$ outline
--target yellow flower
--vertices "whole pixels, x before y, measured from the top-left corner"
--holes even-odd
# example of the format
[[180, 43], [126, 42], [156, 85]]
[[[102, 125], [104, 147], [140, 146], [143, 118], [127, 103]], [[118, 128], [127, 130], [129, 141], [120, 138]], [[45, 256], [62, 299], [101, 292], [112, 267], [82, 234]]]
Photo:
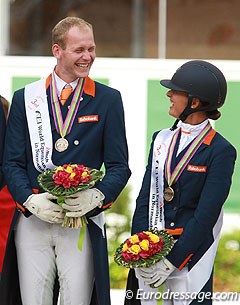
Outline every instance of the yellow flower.
[[130, 237], [130, 242], [133, 244], [135, 244], [139, 242], [139, 240], [138, 235], [135, 234]]
[[143, 231], [143, 233], [144, 233], [149, 236], [149, 235], [154, 234], [152, 232], [148, 231]]
[[141, 250], [140, 246], [138, 245], [132, 245], [129, 249], [129, 250], [132, 254], [137, 255]]
[[62, 166], [58, 166], [55, 170], [56, 173], [61, 170], [63, 170], [63, 167]]
[[67, 168], [65, 170], [66, 172], [71, 173], [73, 172], [73, 170], [71, 166], [67, 166]]
[[128, 246], [127, 243], [124, 243], [122, 250], [124, 252], [128, 250]]
[[149, 236], [150, 240], [154, 243], [158, 243], [160, 239], [158, 238], [160, 237], [155, 234], [150, 234]]
[[149, 241], [147, 240], [142, 240], [139, 245], [140, 245], [140, 246], [143, 250], [148, 251], [149, 249]]
[[70, 179], [73, 179], [74, 178], [76, 174], [73, 172], [70, 174]]
[[88, 176], [88, 172], [84, 171], [82, 174], [83, 179], [84, 178]]

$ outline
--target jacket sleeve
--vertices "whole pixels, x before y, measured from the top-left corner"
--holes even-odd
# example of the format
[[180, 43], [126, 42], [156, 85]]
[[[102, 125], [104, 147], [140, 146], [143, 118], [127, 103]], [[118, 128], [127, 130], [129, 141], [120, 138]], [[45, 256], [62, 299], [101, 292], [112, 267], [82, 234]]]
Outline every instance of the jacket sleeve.
[[208, 174], [196, 209], [192, 217], [188, 221], [182, 234], [167, 257], [171, 263], [180, 269], [182, 269], [190, 259], [207, 239], [211, 237], [213, 240], [212, 232], [220, 214], [222, 207], [229, 193], [236, 156], [236, 149], [230, 144], [222, 145], [218, 145], [212, 154], [210, 165], [208, 167]]
[[4, 156], [3, 169], [6, 182], [9, 190], [11, 194], [15, 201], [22, 205], [25, 202], [29, 195], [33, 193], [27, 173], [26, 168], [27, 168], [26, 153], [26, 141], [27, 125], [23, 95], [24, 90], [20, 90], [14, 94], [10, 109], [6, 133], [6, 138], [4, 152]]
[[103, 150], [104, 157], [105, 175], [102, 181], [96, 184], [96, 188], [97, 188], [105, 195], [105, 199], [103, 205], [101, 209], [97, 208], [93, 211], [86, 215], [89, 216], [93, 216], [98, 214], [102, 211], [108, 208], [116, 199], [125, 186], [131, 174], [128, 164], [128, 149], [127, 144], [125, 127], [124, 112], [122, 100], [120, 93], [116, 90], [111, 90], [110, 94], [107, 98], [110, 100], [106, 116], [104, 131], [104, 152]]

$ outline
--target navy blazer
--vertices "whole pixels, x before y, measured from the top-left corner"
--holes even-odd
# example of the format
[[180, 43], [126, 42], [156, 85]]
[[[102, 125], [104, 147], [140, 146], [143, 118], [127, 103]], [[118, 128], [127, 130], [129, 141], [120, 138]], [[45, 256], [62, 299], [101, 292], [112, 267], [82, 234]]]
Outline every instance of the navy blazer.
[[[100, 169], [104, 163], [106, 172], [105, 177], [95, 186], [105, 194], [105, 204], [102, 209], [97, 208], [95, 214], [99, 213], [111, 202], [115, 200], [126, 184], [130, 176], [130, 170], [128, 166], [128, 151], [125, 131], [124, 112], [120, 92], [116, 90], [87, 78], [86, 91], [84, 86], [83, 100], [81, 102], [70, 133], [66, 137], [69, 143], [68, 149], [64, 152], [60, 152], [53, 150], [52, 160], [55, 165], [62, 165], [68, 163], [78, 163], [93, 168]], [[39, 189], [37, 178], [39, 173], [34, 166], [32, 159], [32, 154], [29, 133], [26, 116], [24, 98], [24, 89], [20, 89], [14, 94], [10, 111], [6, 136], [4, 164], [4, 170], [8, 187], [15, 201], [22, 205], [33, 192], [33, 189]], [[54, 143], [60, 136], [56, 131], [52, 111], [48, 87], [47, 94], [52, 133]], [[62, 108], [63, 118], [67, 113], [74, 91]], [[83, 120], [88, 116], [95, 116], [99, 119], [94, 121]]]
[[[181, 269], [189, 262], [189, 270], [195, 264], [206, 251], [213, 241], [212, 230], [217, 220], [223, 205], [229, 193], [236, 156], [236, 150], [230, 143], [219, 134], [213, 130], [201, 145], [199, 149], [181, 175], [179, 181], [172, 186], [175, 193], [174, 199], [170, 202], [164, 201], [165, 225], [167, 230], [178, 237], [178, 240], [167, 257], [175, 266]], [[153, 136], [153, 142], [152, 142], [145, 174], [140, 192], [136, 202], [136, 207], [133, 219], [132, 232], [135, 233], [148, 229], [149, 203], [152, 158], [153, 150], [153, 143], [158, 131]], [[186, 151], [187, 147], [177, 158], [173, 159], [173, 163], [176, 164]], [[195, 168], [204, 170], [191, 170]], [[176, 145], [175, 151], [178, 149]]]
[[3, 155], [4, 145], [5, 134], [6, 126], [6, 122], [4, 110], [1, 98], [1, 95], [0, 98], [0, 190], [3, 187], [4, 183], [2, 168]]

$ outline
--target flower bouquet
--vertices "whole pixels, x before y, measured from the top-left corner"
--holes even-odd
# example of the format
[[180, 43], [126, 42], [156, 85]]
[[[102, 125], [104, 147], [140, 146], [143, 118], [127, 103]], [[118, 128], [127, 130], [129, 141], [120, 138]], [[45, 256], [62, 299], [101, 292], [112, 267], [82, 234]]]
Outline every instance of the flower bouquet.
[[115, 262], [120, 265], [129, 268], [145, 267], [149, 267], [154, 264], [158, 262], [163, 258], [169, 253], [173, 246], [174, 242], [173, 236], [165, 230], [150, 230], [138, 233], [131, 236], [117, 248], [114, 257]]
[[[103, 177], [103, 172], [96, 169], [91, 169], [83, 165], [77, 164], [65, 164], [54, 169], [49, 169], [42, 173], [38, 177], [38, 182], [41, 188], [47, 192], [57, 197], [57, 203], [61, 206], [64, 202], [66, 197], [70, 196], [75, 193], [79, 191], [85, 190], [93, 187], [97, 181]], [[87, 224], [87, 220], [85, 216], [79, 217], [69, 217], [65, 216], [63, 224], [64, 227], [73, 228], [80, 228]]]

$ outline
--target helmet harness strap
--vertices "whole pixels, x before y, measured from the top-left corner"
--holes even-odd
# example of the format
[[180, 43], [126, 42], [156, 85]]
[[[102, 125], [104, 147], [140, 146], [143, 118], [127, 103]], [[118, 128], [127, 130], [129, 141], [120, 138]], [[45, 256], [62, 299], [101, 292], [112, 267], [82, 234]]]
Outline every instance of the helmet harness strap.
[[195, 111], [191, 108], [191, 107], [193, 99], [193, 96], [189, 95], [188, 98], [188, 102], [186, 107], [180, 115], [179, 118], [183, 123], [189, 115]]
[[193, 98], [190, 94], [188, 97], [188, 101], [187, 105], [183, 111], [180, 115], [178, 119], [176, 119], [173, 125], [170, 129], [172, 131], [174, 131], [177, 127], [178, 122], [181, 120], [183, 122], [185, 121], [189, 114], [191, 114], [193, 112], [191, 108]]

